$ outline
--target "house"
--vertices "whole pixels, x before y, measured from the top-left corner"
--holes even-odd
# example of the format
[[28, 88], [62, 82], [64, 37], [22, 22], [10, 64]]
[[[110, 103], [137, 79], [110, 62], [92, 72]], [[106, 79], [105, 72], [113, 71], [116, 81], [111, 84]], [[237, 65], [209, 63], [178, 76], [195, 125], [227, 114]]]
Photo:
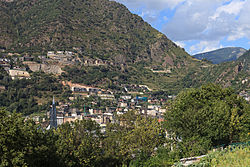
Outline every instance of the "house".
[[76, 118], [72, 116], [64, 116], [63, 119], [63, 123], [70, 122], [68, 123], [76, 121]]
[[151, 109], [152, 110], [147, 110], [147, 115], [149, 115], [155, 117], [159, 115], [159, 112], [157, 110]]
[[9, 70], [11, 66], [8, 62], [2, 61], [0, 61], [0, 67], [1, 65], [4, 69], [9, 68]]
[[101, 116], [93, 115], [90, 117], [91, 120], [97, 122], [95, 123], [101, 124], [102, 122], [102, 117]]
[[23, 61], [33, 61], [34, 59], [34, 57], [29, 55], [25, 55], [24, 57], [23, 55]]
[[119, 102], [118, 106], [123, 108], [128, 106], [128, 104], [123, 102]]
[[113, 114], [111, 113], [104, 113], [102, 116], [102, 120], [103, 118], [102, 123], [106, 123], [104, 124], [109, 123], [113, 120]]
[[47, 54], [47, 56], [54, 55], [55, 55], [55, 52], [53, 51], [48, 51]]
[[62, 116], [57, 116], [57, 125], [62, 125], [64, 122], [64, 117]]
[[98, 94], [98, 98], [99, 97], [103, 100], [114, 100], [115, 98], [116, 97], [112, 94]]
[[0, 86], [0, 91], [2, 91], [6, 90], [5, 86], [1, 85]]
[[17, 78], [20, 79], [26, 78], [24, 79], [30, 79], [30, 74], [26, 71], [22, 69], [10, 69], [9, 72], [9, 74], [13, 80]]
[[59, 55], [63, 55], [65, 53], [62, 51], [57, 51], [56, 54]]
[[69, 82], [67, 84], [69, 85], [72, 92], [86, 92], [93, 93], [97, 93], [103, 91], [99, 88], [97, 88], [86, 86], [79, 84], [73, 84]]
[[129, 95], [123, 95], [125, 96], [120, 96], [120, 98], [125, 100], [129, 100], [133, 97]]

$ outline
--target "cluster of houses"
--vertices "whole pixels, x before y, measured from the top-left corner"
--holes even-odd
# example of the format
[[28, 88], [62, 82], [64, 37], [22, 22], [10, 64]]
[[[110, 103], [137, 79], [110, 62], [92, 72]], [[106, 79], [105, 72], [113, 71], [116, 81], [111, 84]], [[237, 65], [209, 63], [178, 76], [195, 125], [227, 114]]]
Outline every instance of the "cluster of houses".
[[[26, 71], [26, 68], [18, 67], [20, 66], [15, 66], [11, 65], [12, 60], [15, 64], [18, 60], [21, 60], [17, 58], [12, 59], [4, 58], [0, 58], [0, 66], [2, 66], [6, 72], [10, 75], [12, 79], [21, 79], [25, 78], [28, 79], [30, 78], [30, 74]], [[23, 57], [22, 57], [23, 59], [25, 58]]]
[[[115, 96], [113, 92], [106, 90], [100, 88], [87, 86], [80, 84], [76, 84], [69, 82], [63, 82], [64, 85], [69, 87], [72, 91], [72, 96], [74, 96], [69, 99], [72, 100], [66, 103], [59, 102], [56, 108], [57, 112], [56, 111], [57, 118], [56, 118], [58, 126], [67, 122], [73, 122], [79, 120], [83, 120], [90, 119], [98, 123], [101, 127], [103, 132], [105, 132], [105, 128], [108, 123], [113, 123], [117, 121], [117, 117], [129, 111], [134, 111], [142, 115], [153, 117], [158, 119], [158, 121], [162, 121], [164, 113], [166, 112], [166, 108], [160, 105], [160, 100], [154, 99], [149, 97], [136, 95], [127, 93], [118, 95]], [[85, 99], [91, 97], [92, 100], [91, 105], [85, 104], [78, 108], [71, 107], [75, 99], [80, 96]], [[111, 105], [99, 107], [96, 105], [98, 100], [105, 101], [109, 101]], [[48, 122], [49, 119], [46, 121], [37, 117], [32, 118], [38, 122]], [[47, 118], [51, 117], [50, 116], [50, 112], [48, 110], [47, 114]]]
[[17, 53], [7, 53], [3, 54], [2, 58], [0, 58], [0, 66], [1, 66], [9, 73], [12, 78], [12, 79], [19, 78], [19, 79], [26, 78], [26, 79], [30, 78], [30, 76], [26, 69], [17, 67], [16, 64], [19, 64], [28, 65], [31, 70], [31, 71], [35, 72], [36, 71], [43, 71], [46, 73], [50, 73], [59, 74], [62, 72], [61, 67], [71, 65], [81, 64], [85, 66], [98, 66], [113, 65], [112, 62], [106, 60], [96, 59], [87, 58], [81, 59], [77, 56], [75, 52], [69, 51], [48, 51], [46, 55], [34, 56], [28, 54], [24, 55], [21, 55]]
[[[73, 122], [79, 120], [83, 120], [90, 119], [94, 121], [100, 125], [102, 129], [103, 132], [105, 132], [105, 128], [107, 124], [108, 123], [112, 123], [116, 122], [116, 118], [120, 115], [132, 110], [142, 115], [149, 116], [156, 118], [160, 121], [164, 120], [163, 119], [163, 115], [166, 111], [167, 110], [163, 107], [159, 105], [150, 104], [150, 99], [145, 98], [136, 96], [137, 97], [133, 97], [130, 95], [121, 95], [118, 99], [114, 100], [117, 102], [111, 107], [105, 107], [105, 109], [101, 109], [89, 106], [88, 107], [84, 105], [79, 109], [80, 108], [71, 108], [71, 104], [70, 102], [66, 103], [59, 102], [59, 104], [56, 108], [56, 115], [57, 125], [59, 125], [63, 124], [67, 122]], [[49, 122], [44, 119], [45, 118], [41, 119], [37, 116], [32, 118], [34, 119], [32, 120], [39, 122]], [[47, 114], [47, 118], [50, 118], [50, 111], [48, 111]]]
[[147, 85], [143, 85], [129, 84], [123, 84], [121, 85], [127, 93], [134, 93], [143, 92], [147, 92], [152, 91]]
[[80, 61], [75, 55], [75, 53], [70, 51], [49, 51], [48, 50], [46, 59], [43, 59], [43, 62], [55, 62], [61, 65], [71, 65], [77, 63], [81, 62]]
[[[61, 71], [59, 66], [71, 65], [80, 62], [76, 57], [73, 52], [69, 51], [55, 51], [57, 52], [52, 51], [48, 51], [46, 55], [35, 56], [29, 55], [28, 54], [24, 55], [23, 56], [17, 53], [7, 53], [2, 55], [0, 59], [0, 66], [1, 66], [8, 72], [12, 79], [17, 79], [15, 78], [22, 79], [24, 78], [29, 79], [30, 75], [28, 71], [26, 70], [25, 65], [27, 65], [30, 67], [31, 71], [37, 71], [41, 70], [45, 72], [49, 72], [53, 70]], [[49, 70], [52, 65], [53, 69]], [[18, 67], [21, 65], [23, 67]], [[54, 67], [57, 66], [59, 67]]]

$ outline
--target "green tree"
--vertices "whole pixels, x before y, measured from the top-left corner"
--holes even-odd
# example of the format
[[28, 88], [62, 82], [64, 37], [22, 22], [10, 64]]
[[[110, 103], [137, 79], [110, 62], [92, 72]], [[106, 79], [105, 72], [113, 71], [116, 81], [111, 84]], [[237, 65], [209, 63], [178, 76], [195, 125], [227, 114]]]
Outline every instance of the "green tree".
[[0, 166], [56, 166], [59, 161], [56, 154], [56, 148], [54, 143], [56, 139], [51, 133], [51, 131], [44, 132], [40, 127], [30, 120], [25, 121], [23, 117], [19, 114], [14, 113], [10, 115], [4, 110], [0, 109]]
[[66, 166], [100, 166], [101, 156], [101, 148], [100, 150], [102, 136], [100, 132], [100, 128], [96, 122], [89, 120], [84, 120], [82, 121], [77, 121], [73, 123], [69, 124], [70, 123], [66, 123], [58, 127], [58, 128], [55, 132], [59, 137], [56, 144], [57, 148], [57, 153], [60, 155], [62, 164]]
[[170, 106], [165, 116], [166, 122], [166, 127], [169, 134], [172, 134], [172, 138], [179, 142], [183, 149], [182, 151], [191, 155], [203, 154], [204, 153], [213, 146], [217, 146], [222, 144], [226, 144], [241, 140], [243, 136], [247, 137], [247, 133], [249, 130], [249, 104], [242, 98], [237, 95], [229, 88], [224, 89], [217, 85], [209, 84], [196, 89], [189, 89], [180, 93]]
[[[106, 137], [104, 140], [104, 147], [105, 157], [108, 157], [114, 161], [108, 161], [111, 162], [121, 164], [129, 164], [130, 161], [140, 156], [147, 158], [151, 156], [155, 152], [155, 148], [159, 147], [163, 142], [164, 137], [163, 136], [163, 132], [160, 123], [155, 119], [135, 114], [133, 111], [130, 111], [125, 114], [117, 118], [119, 122], [112, 124], [108, 124], [106, 131]], [[118, 164], [109, 164], [109, 166], [113, 166]]]

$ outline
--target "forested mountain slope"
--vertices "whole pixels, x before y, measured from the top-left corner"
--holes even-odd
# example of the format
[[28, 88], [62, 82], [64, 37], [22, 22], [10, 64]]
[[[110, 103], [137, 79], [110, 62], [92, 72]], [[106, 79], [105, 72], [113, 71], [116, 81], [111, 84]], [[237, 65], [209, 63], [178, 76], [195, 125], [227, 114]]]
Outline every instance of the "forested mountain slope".
[[[79, 66], [71, 68], [76, 69], [83, 72], [75, 74], [82, 78], [95, 78], [94, 80], [85, 83], [101, 85], [108, 82], [115, 83], [134, 83], [145, 84], [157, 89], [161, 88], [166, 89], [181, 89], [181, 86], [176, 83], [191, 70], [199, 70], [203, 63], [194, 59], [164, 35], [153, 28], [140, 17], [129, 12], [126, 7], [113, 1], [103, 0], [85, 0], [87, 1], [76, 0], [72, 1], [68, 0], [17, 0], [12, 2], [0, 1], [0, 8], [1, 18], [0, 25], [0, 48], [6, 49], [6, 52], [31, 53], [46, 53], [51, 50], [68, 50], [77, 51], [81, 60], [92, 59], [99, 59], [109, 61], [111, 65], [108, 67], [95, 67], [95, 75], [93, 75], [93, 69], [89, 67], [83, 67]], [[67, 79], [72, 79], [72, 75], [68, 73], [71, 70], [69, 67], [65, 69], [65, 75]], [[80, 80], [75, 80], [75, 82], [83, 82]], [[163, 74], [156, 71], [163, 71]]]
[[204, 83], [211, 82], [217, 83], [222, 85], [225, 87], [232, 86], [236, 90], [238, 91], [247, 90], [249, 91], [250, 86], [249, 82], [250, 78], [250, 50], [249, 50], [243, 54], [239, 59], [235, 61], [222, 63], [223, 64], [213, 65], [205, 68], [204, 67], [202, 71], [194, 71], [190, 73], [184, 78], [183, 82], [187, 87], [190, 86], [199, 86], [199, 85]]

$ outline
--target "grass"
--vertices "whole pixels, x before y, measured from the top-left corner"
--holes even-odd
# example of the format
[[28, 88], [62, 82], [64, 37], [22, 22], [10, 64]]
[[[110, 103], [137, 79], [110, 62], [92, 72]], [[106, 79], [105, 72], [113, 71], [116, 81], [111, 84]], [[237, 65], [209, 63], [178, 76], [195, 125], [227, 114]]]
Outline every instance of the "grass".
[[202, 159], [199, 163], [191, 165], [191, 166], [196, 167], [249, 167], [250, 165], [250, 147], [249, 145], [243, 148], [242, 147], [236, 148], [231, 148], [229, 147], [228, 149], [221, 151], [219, 151], [208, 154], [208, 156]]

